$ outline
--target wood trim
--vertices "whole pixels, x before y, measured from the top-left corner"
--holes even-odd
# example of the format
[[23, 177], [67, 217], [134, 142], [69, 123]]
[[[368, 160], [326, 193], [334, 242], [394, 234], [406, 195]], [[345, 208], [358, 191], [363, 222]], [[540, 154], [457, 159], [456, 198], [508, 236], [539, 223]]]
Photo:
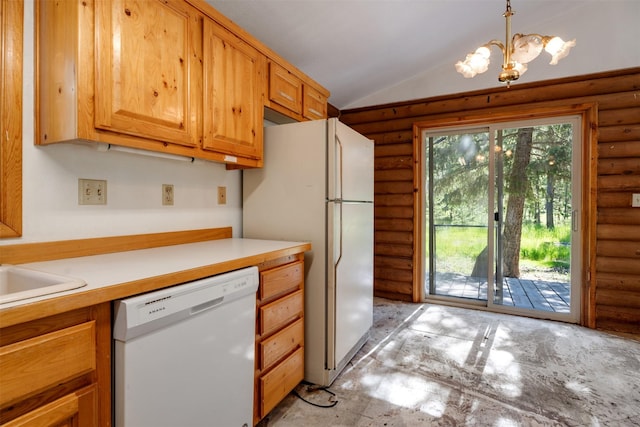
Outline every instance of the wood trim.
[[425, 196], [422, 183], [424, 182], [421, 151], [422, 147], [421, 140], [421, 128], [414, 124], [413, 129], [413, 162], [414, 166], [413, 181], [413, 205], [414, 211], [413, 218], [413, 275], [412, 298], [412, 302], [421, 302], [425, 300], [424, 278], [424, 252], [420, 249], [423, 244], [422, 236], [424, 236], [424, 216], [422, 200]]
[[19, 264], [85, 256], [144, 249], [228, 238], [232, 238], [232, 227], [227, 227], [217, 228], [157, 233], [106, 237], [61, 241], [21, 244], [0, 246], [0, 264]]
[[592, 328], [596, 328], [596, 279], [597, 215], [598, 149], [598, 105], [593, 105], [582, 114], [583, 150], [582, 204], [584, 208], [582, 214], [583, 233], [582, 240], [583, 244], [582, 255], [583, 265], [582, 269], [583, 281], [580, 324]]
[[0, 4], [1, 12], [0, 16], [2, 20], [1, 25], [0, 59], [1, 63], [0, 86], [2, 96], [0, 108], [0, 133], [2, 140], [0, 147], [0, 238], [17, 237], [22, 236], [22, 95], [23, 67], [23, 21], [24, 17], [22, 1], [3, 0]]
[[[584, 112], [596, 108], [594, 103], [578, 104], [572, 103], [570, 104], [564, 103], [556, 106], [547, 104], [542, 106], [523, 107], [516, 109], [512, 107], [507, 107], [493, 110], [488, 114], [482, 111], [472, 112], [467, 115], [459, 115], [430, 119], [427, 121], [419, 121], [414, 124], [422, 129], [430, 129], [442, 127], [466, 127], [478, 124], [496, 123], [561, 116], [572, 115], [580, 115], [584, 117]], [[593, 126], [598, 126], [596, 121]]]
[[100, 421], [100, 425], [114, 425], [110, 422], [112, 414], [111, 410], [112, 402], [112, 378], [111, 373], [112, 363], [111, 346], [112, 340], [111, 317], [111, 302], [104, 302], [90, 308], [91, 318], [96, 319], [96, 358], [95, 383], [97, 383], [98, 409], [97, 417]]

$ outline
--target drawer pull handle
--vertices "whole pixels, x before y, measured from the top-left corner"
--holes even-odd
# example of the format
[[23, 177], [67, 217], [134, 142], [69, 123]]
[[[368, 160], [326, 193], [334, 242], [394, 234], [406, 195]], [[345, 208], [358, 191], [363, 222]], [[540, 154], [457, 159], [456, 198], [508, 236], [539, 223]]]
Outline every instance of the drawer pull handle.
[[290, 101], [294, 101], [294, 98], [290, 95], [282, 91], [279, 91], [279, 95], [284, 98]]
[[310, 113], [319, 117], [323, 117], [323, 115], [318, 111], [312, 108], [308, 108], [308, 110]]

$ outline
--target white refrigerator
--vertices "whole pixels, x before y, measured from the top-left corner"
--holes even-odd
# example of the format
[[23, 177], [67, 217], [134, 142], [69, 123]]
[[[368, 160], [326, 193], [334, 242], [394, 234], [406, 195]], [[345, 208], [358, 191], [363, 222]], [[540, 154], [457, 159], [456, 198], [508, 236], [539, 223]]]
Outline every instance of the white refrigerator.
[[266, 127], [264, 137], [264, 168], [243, 171], [243, 237], [250, 238], [311, 242], [312, 248], [305, 256], [305, 381], [328, 387], [367, 340], [372, 323], [373, 301], [373, 228], [374, 146], [373, 142], [337, 120], [333, 119], [319, 120]]

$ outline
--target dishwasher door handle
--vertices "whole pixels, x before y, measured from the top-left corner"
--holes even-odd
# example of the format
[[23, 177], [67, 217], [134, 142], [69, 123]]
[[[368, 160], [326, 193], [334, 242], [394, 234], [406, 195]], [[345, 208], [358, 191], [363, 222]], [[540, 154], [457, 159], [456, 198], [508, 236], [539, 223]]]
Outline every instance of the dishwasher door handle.
[[191, 316], [207, 310], [214, 308], [219, 305], [224, 301], [224, 297], [220, 297], [195, 306], [191, 308], [190, 312]]

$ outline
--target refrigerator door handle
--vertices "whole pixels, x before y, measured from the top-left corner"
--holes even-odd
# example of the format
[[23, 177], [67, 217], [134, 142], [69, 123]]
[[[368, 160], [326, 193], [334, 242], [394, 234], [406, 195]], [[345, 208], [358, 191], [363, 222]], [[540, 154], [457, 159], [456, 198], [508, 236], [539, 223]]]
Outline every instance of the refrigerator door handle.
[[325, 325], [326, 329], [325, 364], [326, 369], [332, 370], [337, 368], [336, 352], [336, 324], [338, 267], [343, 257], [342, 225], [343, 217], [343, 207], [341, 202], [337, 201], [333, 201], [328, 204], [328, 210], [329, 214], [328, 219], [332, 227], [329, 235], [331, 239], [328, 248], [330, 252], [327, 262], [326, 310]]
[[336, 200], [343, 200], [343, 146], [341, 141], [338, 135], [336, 133], [335, 139], [337, 146], [338, 150], [336, 152], [336, 157], [338, 157], [336, 163], [336, 169], [335, 173], [337, 174], [337, 186], [338, 194], [336, 194]]

